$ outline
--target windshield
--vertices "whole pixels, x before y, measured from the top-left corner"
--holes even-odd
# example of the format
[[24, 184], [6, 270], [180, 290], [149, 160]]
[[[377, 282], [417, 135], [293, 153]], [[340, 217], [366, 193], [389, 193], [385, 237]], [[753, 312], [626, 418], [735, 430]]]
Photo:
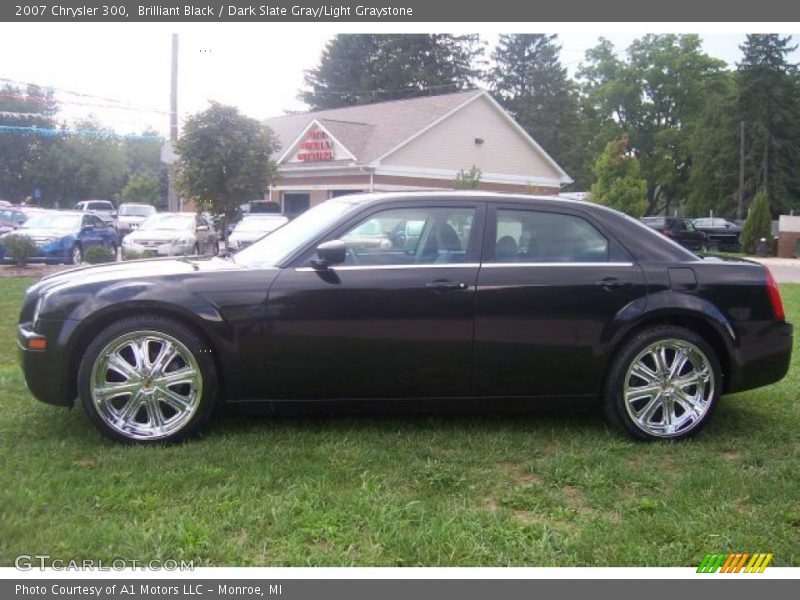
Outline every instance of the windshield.
[[285, 223], [287, 219], [283, 217], [277, 218], [246, 218], [236, 225], [235, 231], [260, 232], [269, 232], [279, 227]]
[[154, 214], [146, 219], [139, 227], [138, 231], [157, 230], [186, 230], [192, 228], [195, 220], [195, 214], [178, 215], [174, 214]]
[[143, 205], [122, 205], [119, 209], [118, 216], [131, 216], [146, 217], [155, 213], [155, 209], [153, 206]]
[[21, 226], [23, 229], [44, 228], [52, 229], [73, 230], [79, 227], [82, 217], [81, 215], [52, 213], [53, 214], [42, 214], [33, 216], [29, 219]]
[[342, 200], [329, 200], [307, 211], [269, 235], [240, 252], [234, 256], [234, 261], [251, 267], [275, 266], [297, 249], [320, 234], [334, 223], [340, 217], [352, 210], [358, 204]]

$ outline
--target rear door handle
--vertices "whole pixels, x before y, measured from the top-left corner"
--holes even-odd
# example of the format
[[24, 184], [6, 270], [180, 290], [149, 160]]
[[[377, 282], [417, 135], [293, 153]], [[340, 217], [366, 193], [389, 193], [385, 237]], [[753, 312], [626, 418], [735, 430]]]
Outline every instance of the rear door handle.
[[615, 277], [606, 277], [601, 279], [596, 282], [596, 285], [601, 286], [604, 290], [609, 292], [629, 289], [633, 287], [633, 283], [625, 281], [621, 281]]
[[463, 290], [467, 288], [467, 284], [460, 282], [456, 282], [448, 280], [436, 280], [425, 284], [426, 289], [441, 292], [455, 290]]

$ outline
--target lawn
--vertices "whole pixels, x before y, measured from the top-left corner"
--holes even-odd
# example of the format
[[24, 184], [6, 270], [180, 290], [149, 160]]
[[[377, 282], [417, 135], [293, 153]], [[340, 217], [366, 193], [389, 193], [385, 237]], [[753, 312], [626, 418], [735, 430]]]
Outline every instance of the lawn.
[[[596, 413], [445, 416], [417, 415], [319, 418], [222, 416], [207, 427], [203, 438], [172, 447], [124, 448], [104, 440], [81, 413], [38, 403], [26, 392], [16, 358], [14, 331], [21, 295], [31, 280], [1, 279], [0, 288], [0, 566], [9, 566], [16, 555], [42, 553], [65, 559], [183, 559], [210, 566], [395, 565], [457, 566], [697, 566], [706, 552], [774, 552], [773, 565], [800, 566], [800, 374], [797, 345], [792, 369], [785, 381], [768, 388], [724, 398], [710, 426], [694, 440], [682, 443], [637, 444], [615, 433]], [[789, 319], [800, 323], [800, 285], [781, 287]]]

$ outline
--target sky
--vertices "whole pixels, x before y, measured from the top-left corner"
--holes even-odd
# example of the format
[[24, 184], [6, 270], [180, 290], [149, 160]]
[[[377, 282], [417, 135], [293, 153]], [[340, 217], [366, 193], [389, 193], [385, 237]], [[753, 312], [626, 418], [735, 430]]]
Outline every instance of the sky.
[[[261, 119], [307, 108], [296, 96], [303, 85], [303, 72], [317, 65], [326, 42], [338, 32], [421, 32], [442, 31], [438, 24], [396, 24], [392, 27], [350, 24], [177, 24], [173, 23], [59, 24], [0, 24], [0, 81], [27, 82], [53, 87], [62, 106], [62, 117], [69, 121], [90, 116], [121, 133], [138, 133], [149, 127], [166, 136], [169, 124], [170, 56], [171, 33], [179, 33], [178, 113], [182, 119], [207, 107], [209, 99], [236, 106], [246, 115]], [[558, 33], [562, 47], [561, 60], [572, 74], [583, 60], [585, 51], [596, 44], [600, 34], [611, 40], [620, 53], [638, 36], [651, 32], [699, 33], [704, 40], [704, 51], [733, 65], [740, 57], [739, 47], [746, 31], [755, 31], [746, 24], [683, 24], [678, 28], [665, 24], [470, 24], [447, 24], [452, 33], [478, 32], [491, 48], [499, 33], [524, 31]], [[758, 31], [788, 34], [800, 31], [798, 24], [758, 24]], [[800, 51], [793, 52], [792, 60], [800, 63]]]

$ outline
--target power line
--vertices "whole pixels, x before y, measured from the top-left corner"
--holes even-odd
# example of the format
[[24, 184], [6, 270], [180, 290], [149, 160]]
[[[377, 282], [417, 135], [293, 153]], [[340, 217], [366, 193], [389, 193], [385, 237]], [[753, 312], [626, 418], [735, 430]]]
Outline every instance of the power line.
[[0, 125], [0, 132], [14, 132], [31, 133], [45, 137], [76, 136], [91, 137], [99, 139], [106, 138], [139, 139], [143, 140], [162, 141], [163, 139], [160, 135], [150, 134], [119, 134], [114, 132], [102, 130], [76, 130], [45, 128], [4, 125]]

